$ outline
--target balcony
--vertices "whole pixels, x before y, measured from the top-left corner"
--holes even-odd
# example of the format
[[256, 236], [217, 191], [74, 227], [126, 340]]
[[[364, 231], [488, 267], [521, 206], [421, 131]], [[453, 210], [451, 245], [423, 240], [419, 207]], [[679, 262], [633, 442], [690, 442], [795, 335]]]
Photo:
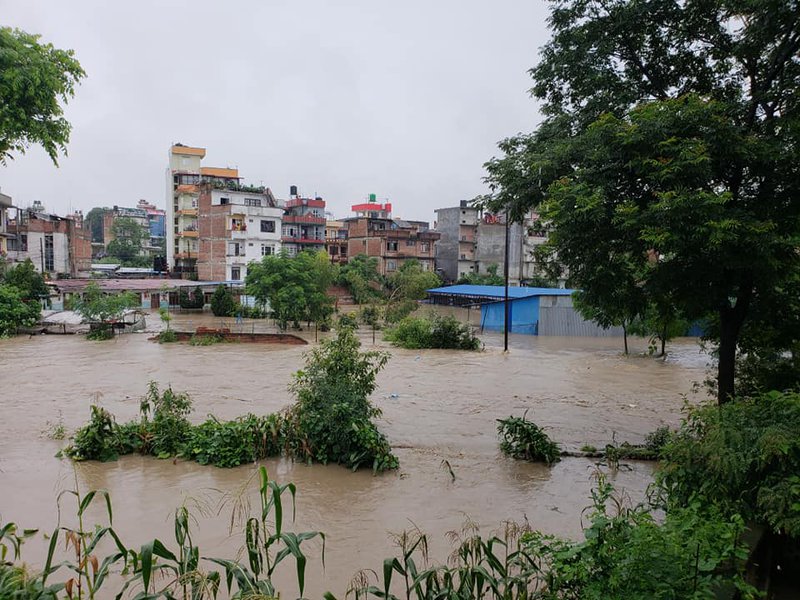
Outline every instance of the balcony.
[[180, 216], [198, 216], [198, 208], [194, 207], [196, 208], [182, 208], [177, 211], [177, 215]]
[[282, 242], [301, 244], [324, 244], [326, 240], [319, 238], [312, 238], [297, 236], [282, 236], [281, 238]]
[[199, 237], [199, 232], [196, 230], [182, 230], [184, 231], [180, 231], [176, 234], [178, 237], [197, 238]]
[[310, 224], [325, 225], [326, 221], [325, 217], [319, 217], [312, 215], [284, 215], [282, 219], [283, 223], [299, 223]]

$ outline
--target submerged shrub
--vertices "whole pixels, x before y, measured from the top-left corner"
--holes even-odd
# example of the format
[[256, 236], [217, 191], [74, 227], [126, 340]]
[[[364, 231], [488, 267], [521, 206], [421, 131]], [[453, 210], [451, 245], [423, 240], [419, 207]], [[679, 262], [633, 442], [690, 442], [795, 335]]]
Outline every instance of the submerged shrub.
[[307, 353], [305, 368], [296, 373], [291, 389], [298, 399], [286, 414], [286, 441], [291, 452], [299, 458], [309, 461], [343, 464], [353, 469], [370, 464], [375, 471], [395, 468], [398, 464], [385, 438], [370, 420], [381, 415], [380, 410], [373, 406], [368, 398], [376, 386], [376, 376], [388, 359], [388, 354], [374, 351], [359, 352], [360, 343], [351, 328], [340, 328], [336, 338], [323, 341], [320, 346]]
[[501, 438], [501, 450], [507, 455], [520, 459], [536, 462], [544, 462], [550, 465], [560, 460], [560, 452], [559, 448], [540, 427], [531, 421], [526, 420], [525, 415], [521, 417], [510, 417], [506, 419], [498, 419], [498, 433]]
[[197, 335], [198, 334], [193, 334], [188, 343], [193, 346], [208, 346], [226, 342], [225, 339], [222, 335], [207, 334]]
[[480, 350], [481, 342], [474, 333], [470, 325], [459, 321], [451, 315], [443, 316], [432, 314], [426, 317], [406, 317], [386, 332], [385, 339], [398, 346], [408, 349], [420, 349], [427, 348], [473, 350]]
[[66, 447], [63, 452], [67, 456], [75, 460], [98, 460], [102, 462], [112, 461], [117, 459], [122, 449], [120, 444], [119, 429], [113, 417], [107, 410], [92, 404], [90, 422], [86, 425], [78, 429], [73, 437], [73, 443]]
[[105, 324], [92, 328], [86, 335], [86, 339], [94, 341], [104, 341], [109, 340], [114, 338], [114, 332], [110, 325]]
[[159, 333], [157, 337], [159, 343], [172, 343], [178, 341], [178, 337], [175, 331], [171, 330], [167, 330]]
[[282, 448], [282, 439], [281, 435], [282, 419], [277, 413], [261, 417], [249, 414], [230, 421], [220, 421], [214, 417], [189, 430], [185, 445], [184, 455], [202, 464], [212, 464], [219, 467], [234, 467], [268, 457], [280, 455]]

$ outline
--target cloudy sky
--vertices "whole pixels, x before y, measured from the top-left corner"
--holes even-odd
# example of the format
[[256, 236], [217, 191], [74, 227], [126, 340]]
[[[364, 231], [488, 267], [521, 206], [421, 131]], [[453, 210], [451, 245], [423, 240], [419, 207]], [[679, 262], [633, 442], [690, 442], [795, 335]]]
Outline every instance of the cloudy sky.
[[352, 0], [290, 0], [168, 1], [0, 0], [0, 23], [38, 34], [60, 48], [73, 48], [88, 75], [65, 111], [73, 126], [69, 154], [56, 169], [41, 150], [36, 147], [0, 168], [0, 187], [21, 207], [40, 199], [53, 213], [111, 205], [133, 206], [141, 197], [164, 206], [167, 151], [173, 141], [207, 148], [205, 166], [237, 166], [247, 182], [267, 184], [279, 198], [286, 198], [290, 184], [297, 184], [304, 195], [323, 195], [335, 216], [347, 216], [350, 205], [372, 193], [393, 202], [398, 217], [434, 220], [433, 210], [484, 192], [482, 164], [496, 153], [497, 140], [534, 127], [539, 119], [536, 103], [527, 95], [532, 83], [527, 71], [536, 62], [539, 48], [547, 39], [544, 0]]

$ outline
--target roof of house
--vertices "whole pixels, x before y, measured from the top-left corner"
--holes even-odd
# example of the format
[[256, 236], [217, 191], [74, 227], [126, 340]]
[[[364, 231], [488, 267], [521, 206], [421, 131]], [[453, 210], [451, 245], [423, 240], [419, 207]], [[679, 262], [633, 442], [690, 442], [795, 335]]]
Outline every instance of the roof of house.
[[[492, 298], [502, 299], [505, 295], [505, 286], [475, 285], [462, 284], [430, 289], [426, 291], [431, 294]], [[509, 298], [514, 299], [525, 298], [537, 296], [564, 296], [571, 295], [575, 290], [570, 289], [556, 288], [522, 287], [510, 286], [508, 289]]]

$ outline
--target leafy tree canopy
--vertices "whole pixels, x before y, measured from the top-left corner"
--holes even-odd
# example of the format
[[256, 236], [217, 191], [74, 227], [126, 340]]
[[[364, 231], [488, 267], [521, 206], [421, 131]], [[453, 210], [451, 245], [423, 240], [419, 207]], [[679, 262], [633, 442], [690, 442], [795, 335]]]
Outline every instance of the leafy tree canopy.
[[127, 266], [140, 266], [143, 258], [149, 263], [149, 258], [140, 256], [144, 242], [146, 238], [146, 228], [140, 224], [135, 219], [128, 217], [119, 217], [114, 220], [112, 231], [114, 238], [107, 246], [107, 252], [109, 256], [119, 259], [119, 261]]
[[327, 294], [327, 290], [333, 282], [335, 273], [326, 253], [322, 252], [304, 251], [291, 258], [285, 251], [277, 255], [265, 256], [260, 262], [249, 265], [246, 280], [247, 293], [253, 296], [262, 304], [269, 304], [270, 309], [282, 328], [286, 328], [290, 322], [297, 328], [302, 321], [326, 322], [332, 313], [332, 299]]
[[0, 284], [0, 337], [12, 334], [20, 327], [29, 327], [35, 325], [39, 318], [41, 312], [39, 302], [34, 302], [26, 301], [22, 292], [14, 286], [6, 284]]
[[133, 292], [126, 292], [118, 294], [105, 294], [96, 282], [88, 284], [81, 297], [76, 303], [75, 310], [83, 316], [87, 321], [107, 324], [121, 318], [126, 310], [138, 306], [138, 300]]
[[542, 61], [533, 69], [534, 95], [542, 101], [544, 121], [536, 131], [501, 141], [503, 155], [486, 163], [493, 194], [486, 203], [494, 212], [507, 208], [516, 220], [534, 207], [554, 229], [542, 252], [568, 270], [573, 285], [585, 291], [587, 302], [602, 312], [620, 293], [630, 315], [662, 300], [690, 320], [711, 316], [711, 337], [718, 343], [718, 396], [721, 403], [733, 397], [736, 348], [758, 306], [770, 306], [770, 298], [800, 271], [800, 257], [796, 251], [800, 225], [800, 96], [800, 25], [796, 4], [758, 0], [747, 3], [729, 0], [673, 2], [669, 0], [572, 0], [553, 2], [549, 22], [553, 35], [542, 51]]
[[337, 282], [348, 289], [356, 303], [361, 304], [372, 301], [381, 295], [380, 290], [384, 281], [378, 270], [379, 261], [377, 257], [369, 257], [362, 253], [351, 258], [340, 267], [337, 277]]
[[40, 299], [49, 297], [49, 290], [42, 275], [36, 271], [34, 264], [30, 259], [26, 259], [25, 261], [9, 269], [2, 278], [3, 283], [13, 286], [19, 291], [25, 301], [32, 301], [38, 304]]
[[39, 36], [26, 33], [17, 29], [2, 27], [0, 31], [0, 163], [5, 165], [15, 152], [23, 154], [32, 143], [41, 145], [56, 165], [59, 152], [65, 154], [71, 126], [63, 116], [62, 103], [66, 103], [74, 94], [74, 88], [85, 75], [72, 50], [61, 50], [39, 42]]

